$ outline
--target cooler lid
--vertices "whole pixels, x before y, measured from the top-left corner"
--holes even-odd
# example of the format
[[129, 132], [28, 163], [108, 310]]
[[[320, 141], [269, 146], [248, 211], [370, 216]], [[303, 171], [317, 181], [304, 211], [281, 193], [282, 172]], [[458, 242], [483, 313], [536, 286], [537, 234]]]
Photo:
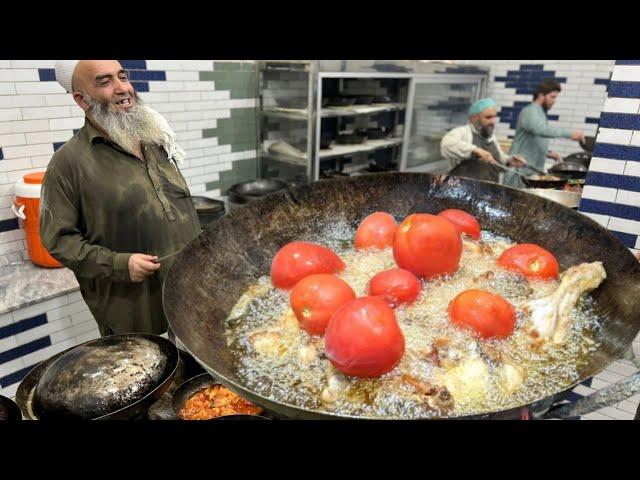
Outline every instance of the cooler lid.
[[34, 172], [26, 174], [23, 177], [24, 182], [28, 184], [42, 184], [44, 179], [45, 171], [40, 171], [42, 172]]

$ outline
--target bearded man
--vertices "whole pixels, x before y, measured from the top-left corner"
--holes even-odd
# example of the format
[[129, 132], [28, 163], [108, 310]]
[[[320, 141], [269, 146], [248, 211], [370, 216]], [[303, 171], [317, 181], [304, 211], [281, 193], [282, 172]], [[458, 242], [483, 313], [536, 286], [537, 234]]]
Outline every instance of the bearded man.
[[451, 168], [450, 175], [479, 179], [497, 183], [500, 179], [501, 170], [498, 165], [516, 166], [520, 167], [526, 165], [526, 160], [519, 156], [507, 156], [502, 150], [494, 133], [494, 127], [498, 120], [496, 104], [492, 98], [484, 98], [473, 103], [468, 111], [469, 121], [467, 125], [455, 128], [446, 134], [441, 141], [441, 156], [448, 160]]
[[187, 184], [178, 167], [185, 155], [175, 141], [175, 135], [163, 117], [145, 105], [137, 95], [122, 65], [116, 60], [59, 61], [56, 66], [56, 78], [85, 113], [85, 125], [53, 155], [46, 172], [42, 190], [40, 229], [43, 244], [56, 259], [75, 273], [82, 295], [98, 324], [101, 335], [134, 332], [160, 334], [167, 331], [167, 322], [162, 309], [161, 286], [173, 258], [161, 259], [177, 252], [200, 233], [200, 226]]

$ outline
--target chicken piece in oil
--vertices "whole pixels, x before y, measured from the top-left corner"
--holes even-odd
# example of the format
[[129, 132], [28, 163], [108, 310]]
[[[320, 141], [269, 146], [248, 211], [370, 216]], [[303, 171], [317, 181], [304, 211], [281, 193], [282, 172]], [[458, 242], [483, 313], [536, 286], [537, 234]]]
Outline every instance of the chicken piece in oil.
[[563, 342], [571, 326], [570, 315], [580, 297], [585, 293], [598, 287], [607, 276], [601, 261], [592, 263], [585, 263], [569, 268], [562, 276], [560, 286], [551, 295], [526, 302], [522, 305], [522, 310], [531, 315], [531, 322], [530, 331], [533, 337], [542, 341], [552, 341], [555, 345]]

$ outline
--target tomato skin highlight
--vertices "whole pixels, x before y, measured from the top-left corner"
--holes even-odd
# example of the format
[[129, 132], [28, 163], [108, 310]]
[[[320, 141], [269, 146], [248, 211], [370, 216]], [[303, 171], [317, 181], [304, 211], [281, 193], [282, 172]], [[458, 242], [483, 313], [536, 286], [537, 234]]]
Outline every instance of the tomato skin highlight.
[[557, 260], [553, 254], [545, 249], [537, 245], [524, 243], [516, 245], [504, 251], [498, 259], [498, 264], [504, 268], [521, 274], [528, 278], [545, 280], [547, 279], [559, 279], [559, 265]]
[[399, 226], [394, 238], [393, 251], [394, 258], [398, 266], [409, 271], [419, 277], [430, 278], [440, 275], [452, 274], [457, 271], [462, 253], [462, 243], [461, 236], [451, 222], [438, 216], [427, 214], [411, 214]]
[[483, 290], [471, 289], [462, 292], [451, 301], [448, 308], [449, 321], [459, 326], [470, 329], [477, 336], [484, 338], [494, 338], [503, 339], [512, 334], [515, 328], [516, 314], [514, 307], [502, 297]]
[[332, 365], [338, 370], [346, 375], [364, 378], [376, 378], [394, 369], [400, 361], [405, 351], [405, 340], [392, 309], [380, 298], [367, 296], [358, 298], [345, 304], [336, 311], [329, 322], [325, 334], [325, 352]]
[[421, 288], [421, 283], [417, 277], [407, 270], [399, 268], [396, 268], [377, 273], [372, 278], [369, 283], [368, 290], [368, 295], [379, 297], [386, 301], [391, 308], [395, 308], [401, 304], [408, 304], [413, 302], [419, 295]]
[[287, 244], [280, 249], [273, 258], [271, 268], [271, 279], [274, 286], [278, 288], [289, 289], [295, 285], [300, 280], [309, 275], [322, 273], [333, 274], [342, 271], [345, 267], [344, 263], [333, 251], [326, 247], [308, 242], [296, 241]]
[[323, 335], [330, 319], [337, 309], [344, 304], [356, 298], [356, 294], [348, 284], [333, 274], [314, 274], [306, 277], [298, 282], [291, 291], [290, 304], [302, 328], [312, 335]]
[[393, 216], [385, 212], [375, 212], [364, 219], [359, 225], [354, 238], [354, 244], [356, 249], [367, 249], [369, 248], [382, 249], [392, 246], [395, 233], [397, 229], [397, 224]]
[[462, 210], [456, 209], [449, 209], [441, 211], [441, 212], [437, 215], [452, 222], [460, 234], [464, 233], [473, 239], [476, 240], [480, 239], [481, 233], [481, 228], [477, 219], [472, 215]]

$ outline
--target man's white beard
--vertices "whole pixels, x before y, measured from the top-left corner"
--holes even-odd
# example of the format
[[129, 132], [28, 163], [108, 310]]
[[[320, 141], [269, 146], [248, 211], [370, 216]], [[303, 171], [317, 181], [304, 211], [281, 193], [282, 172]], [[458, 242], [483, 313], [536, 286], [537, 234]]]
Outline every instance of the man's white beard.
[[98, 103], [89, 98], [88, 102], [90, 106], [89, 112], [93, 121], [107, 134], [112, 141], [127, 151], [134, 153], [138, 148], [141, 142], [149, 144], [161, 144], [165, 136], [165, 133], [153, 115], [137, 96], [135, 96], [136, 105], [125, 111], [118, 111], [115, 106], [109, 103]]

